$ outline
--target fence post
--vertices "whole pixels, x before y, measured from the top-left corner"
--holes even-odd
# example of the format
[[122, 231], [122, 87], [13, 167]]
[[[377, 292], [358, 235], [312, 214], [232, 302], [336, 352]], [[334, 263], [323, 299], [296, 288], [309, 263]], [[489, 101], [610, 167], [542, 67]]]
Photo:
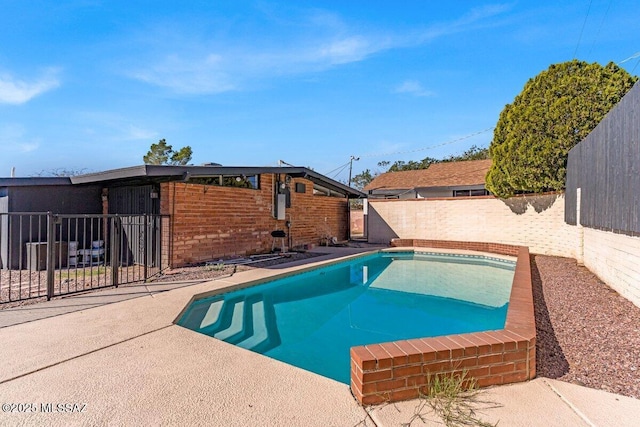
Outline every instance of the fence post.
[[144, 274], [144, 281], [146, 282], [148, 275], [148, 265], [149, 261], [148, 256], [148, 247], [150, 243], [150, 239], [153, 233], [149, 233], [148, 224], [148, 215], [144, 213], [144, 224], [143, 231], [144, 235], [143, 240], [144, 243], [143, 248], [143, 254], [144, 260], [143, 264]]
[[578, 241], [576, 253], [576, 260], [578, 265], [584, 265], [584, 229], [581, 223], [581, 188], [576, 188], [576, 226], [578, 237]]
[[50, 212], [47, 212], [47, 252], [46, 271], [47, 293], [47, 300], [50, 300], [54, 295], [55, 267], [55, 227], [56, 219], [55, 215]]
[[117, 288], [119, 283], [119, 279], [120, 255], [120, 218], [116, 216], [112, 217], [111, 238], [110, 252], [111, 264], [111, 276], [112, 284]]

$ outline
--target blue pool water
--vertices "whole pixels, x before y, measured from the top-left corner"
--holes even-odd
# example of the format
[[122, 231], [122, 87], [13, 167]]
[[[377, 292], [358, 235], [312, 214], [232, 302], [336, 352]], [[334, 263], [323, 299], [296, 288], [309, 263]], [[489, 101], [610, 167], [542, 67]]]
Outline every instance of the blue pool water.
[[298, 274], [256, 286], [213, 296], [192, 302], [177, 323], [182, 326], [348, 384], [350, 376], [349, 348], [353, 346], [407, 339], [500, 329], [504, 328], [515, 263], [494, 258], [472, 255], [453, 255], [412, 252], [380, 252]]

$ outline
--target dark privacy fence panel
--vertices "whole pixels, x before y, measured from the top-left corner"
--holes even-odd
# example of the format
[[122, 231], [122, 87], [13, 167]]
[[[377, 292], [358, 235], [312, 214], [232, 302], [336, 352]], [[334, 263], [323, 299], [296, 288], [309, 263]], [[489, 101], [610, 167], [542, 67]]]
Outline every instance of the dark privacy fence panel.
[[576, 225], [577, 188], [581, 188], [580, 222], [583, 226], [629, 234], [640, 234], [640, 87], [637, 83], [618, 104], [587, 137], [569, 152], [567, 171], [565, 206], [565, 222]]

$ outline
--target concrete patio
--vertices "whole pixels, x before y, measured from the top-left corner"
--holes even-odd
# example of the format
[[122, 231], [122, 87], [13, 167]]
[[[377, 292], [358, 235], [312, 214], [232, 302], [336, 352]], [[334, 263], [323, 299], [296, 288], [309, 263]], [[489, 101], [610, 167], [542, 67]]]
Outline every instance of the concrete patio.
[[[4, 409], [19, 409], [5, 404], [15, 404], [34, 411], [29, 413], [3, 412], [0, 416], [0, 425], [167, 425], [380, 426], [398, 426], [411, 420], [418, 402], [411, 401], [365, 409], [358, 405], [346, 385], [174, 325], [175, 319], [193, 295], [302, 268], [298, 263], [271, 269], [257, 269], [199, 284], [179, 283], [114, 289], [0, 311], [0, 401]], [[482, 400], [492, 403], [477, 412], [483, 420], [505, 426], [627, 426], [636, 425], [640, 407], [639, 400], [539, 377], [530, 382], [488, 389], [482, 393]], [[315, 258], [304, 266], [321, 263], [337, 257], [365, 251], [371, 248], [330, 248], [331, 255]], [[83, 412], [54, 412], [58, 404], [77, 404], [64, 407]], [[443, 425], [432, 415], [428, 415], [426, 425]], [[52, 404], [53, 412], [43, 412], [43, 405]], [[411, 425], [423, 425], [417, 420]]]

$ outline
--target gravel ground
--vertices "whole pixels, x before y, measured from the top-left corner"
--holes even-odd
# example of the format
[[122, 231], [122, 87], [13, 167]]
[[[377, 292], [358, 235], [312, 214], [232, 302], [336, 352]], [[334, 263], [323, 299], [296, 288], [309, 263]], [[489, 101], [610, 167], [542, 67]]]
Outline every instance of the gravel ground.
[[536, 255], [531, 258], [537, 330], [537, 375], [608, 391], [640, 399], [640, 309], [611, 289], [585, 268], [577, 265], [574, 259]]
[[266, 259], [271, 257], [261, 257], [253, 258], [254, 261], [249, 264], [229, 264], [229, 259], [216, 263], [211, 263], [204, 265], [199, 265], [168, 270], [150, 280], [150, 282], [182, 281], [201, 280], [208, 280], [238, 272], [250, 270], [256, 268], [266, 268], [277, 265], [324, 255], [324, 253], [310, 252], [289, 252], [279, 257], [277, 253], [273, 255], [277, 259]]

